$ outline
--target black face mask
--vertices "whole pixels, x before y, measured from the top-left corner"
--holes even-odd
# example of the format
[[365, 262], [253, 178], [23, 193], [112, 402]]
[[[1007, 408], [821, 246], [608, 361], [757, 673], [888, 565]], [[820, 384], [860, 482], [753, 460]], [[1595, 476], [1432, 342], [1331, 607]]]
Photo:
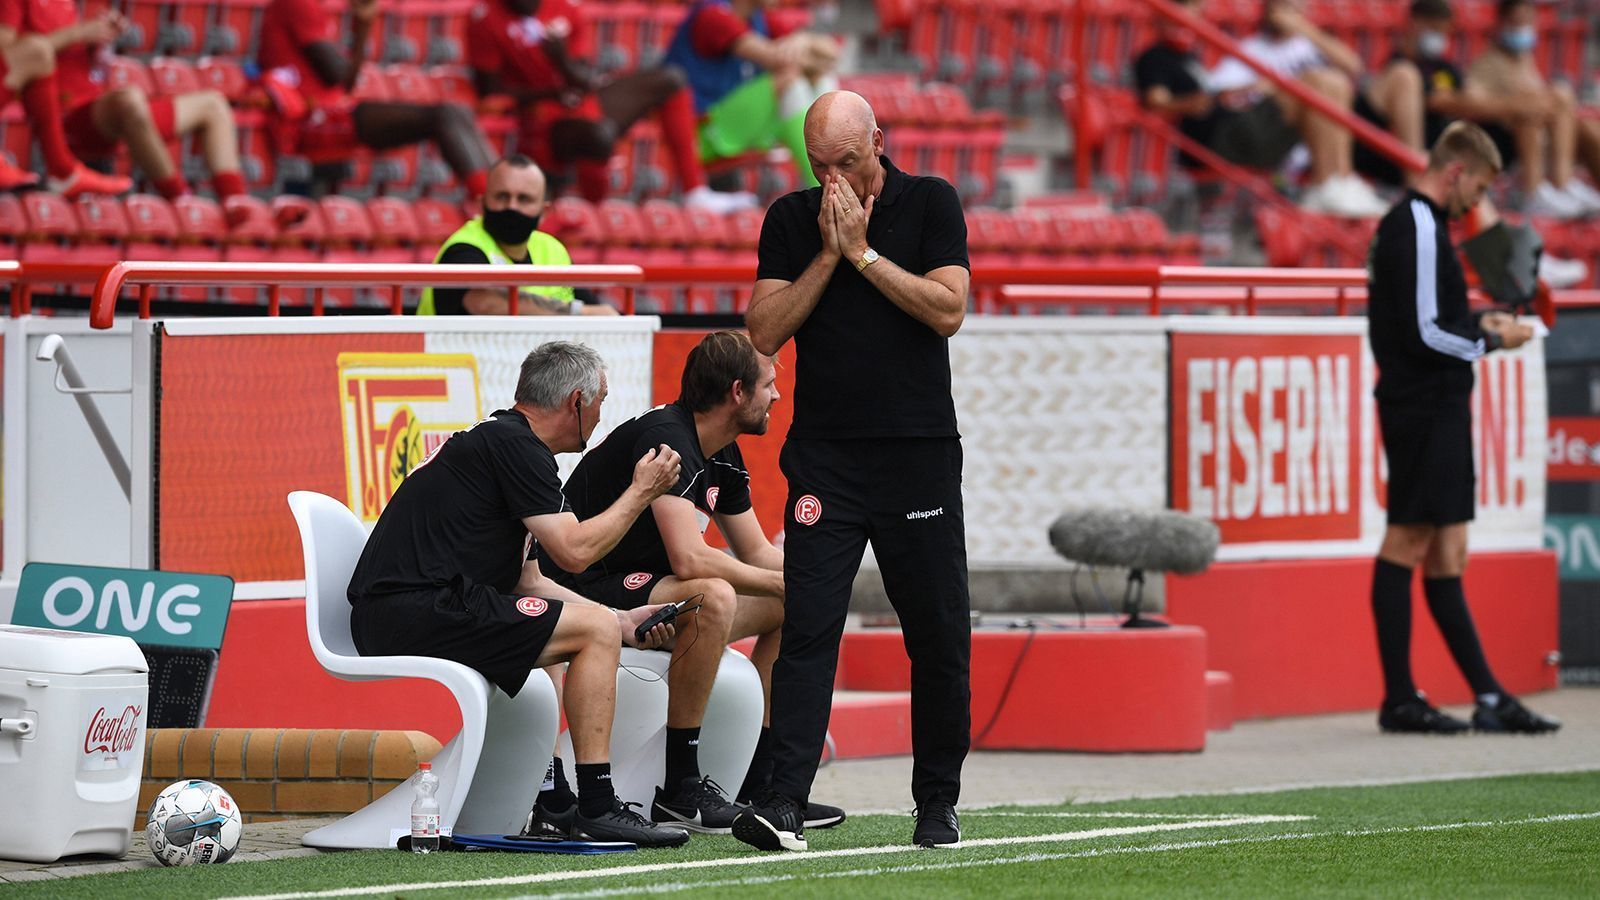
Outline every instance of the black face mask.
[[525, 244], [541, 220], [541, 216], [530, 216], [510, 207], [500, 210], [485, 210], [482, 219], [485, 230], [499, 244], [509, 246], [517, 246]]

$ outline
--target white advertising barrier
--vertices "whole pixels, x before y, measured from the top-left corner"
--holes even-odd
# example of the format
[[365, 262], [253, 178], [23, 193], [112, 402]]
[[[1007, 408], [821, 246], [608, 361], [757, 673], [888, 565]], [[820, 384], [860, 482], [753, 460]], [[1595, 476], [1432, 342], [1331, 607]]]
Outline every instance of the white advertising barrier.
[[970, 566], [1057, 567], [1061, 562], [1045, 538], [1049, 524], [1069, 505], [1122, 505], [1157, 509], [1165, 506], [1167, 482], [1166, 399], [1167, 334], [1164, 320], [1139, 317], [1003, 317], [969, 317], [950, 345], [953, 389], [964, 454], [963, 499]]
[[[1213, 519], [1221, 530], [1220, 560], [1361, 556], [1374, 552], [1385, 527], [1386, 474], [1372, 391], [1377, 374], [1366, 339], [1366, 320], [1251, 319], [1182, 317], [1171, 320], [1171, 507]], [[1490, 353], [1475, 364], [1476, 386], [1472, 400], [1478, 510], [1470, 531], [1470, 545], [1479, 550], [1539, 550], [1545, 503], [1546, 412], [1543, 343], [1537, 340], [1515, 351]]]

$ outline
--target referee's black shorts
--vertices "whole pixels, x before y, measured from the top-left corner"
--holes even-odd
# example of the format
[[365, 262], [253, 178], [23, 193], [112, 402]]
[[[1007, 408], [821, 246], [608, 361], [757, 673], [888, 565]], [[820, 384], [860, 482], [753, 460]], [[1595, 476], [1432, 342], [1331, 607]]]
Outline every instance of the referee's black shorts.
[[1476, 482], [1471, 434], [1472, 425], [1470, 407], [1464, 402], [1431, 407], [1378, 403], [1378, 417], [1388, 466], [1387, 521], [1393, 525], [1417, 524], [1444, 525], [1467, 522], [1474, 518]]
[[413, 655], [448, 659], [471, 667], [510, 696], [517, 695], [554, 632], [563, 607], [560, 600], [502, 594], [493, 587], [458, 581], [452, 585], [422, 592], [372, 595], [353, 605], [351, 622], [353, 641], [361, 655]]

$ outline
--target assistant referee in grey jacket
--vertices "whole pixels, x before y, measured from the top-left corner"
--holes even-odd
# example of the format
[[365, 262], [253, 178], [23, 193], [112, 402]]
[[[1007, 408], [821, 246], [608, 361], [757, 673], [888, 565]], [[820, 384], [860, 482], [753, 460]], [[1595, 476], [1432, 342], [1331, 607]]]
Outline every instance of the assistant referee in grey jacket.
[[[1446, 128], [1430, 152], [1428, 168], [1408, 194], [1380, 222], [1369, 256], [1369, 336], [1379, 375], [1374, 394], [1388, 467], [1388, 523], [1373, 573], [1372, 601], [1385, 687], [1378, 725], [1385, 732], [1551, 732], [1560, 724], [1531, 712], [1503, 690], [1489, 669], [1464, 597], [1462, 577], [1467, 557], [1467, 523], [1473, 518], [1475, 486], [1470, 399], [1474, 381], [1473, 362], [1488, 351], [1518, 347], [1532, 337], [1531, 327], [1498, 310], [1475, 315], [1469, 309], [1465, 276], [1449, 233], [1449, 221], [1475, 207], [1502, 166], [1500, 154], [1487, 134], [1471, 123], [1458, 122]], [[1437, 710], [1416, 690], [1410, 666], [1411, 582], [1415, 567], [1423, 567], [1427, 605], [1462, 673], [1478, 698], [1471, 724]]]

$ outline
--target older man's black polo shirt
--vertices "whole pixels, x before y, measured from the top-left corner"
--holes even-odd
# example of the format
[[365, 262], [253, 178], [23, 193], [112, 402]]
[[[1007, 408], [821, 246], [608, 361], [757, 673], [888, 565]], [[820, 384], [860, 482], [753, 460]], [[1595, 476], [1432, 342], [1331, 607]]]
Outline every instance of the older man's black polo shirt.
[[[855, 268], [855, 260], [841, 260], [812, 313], [794, 335], [797, 357], [794, 419], [788, 434], [794, 438], [845, 439], [892, 437], [959, 437], [951, 394], [948, 341], [894, 305]], [[959, 198], [950, 183], [935, 177], [906, 175], [881, 156], [886, 172], [884, 187], [874, 203], [867, 236], [869, 245], [883, 257], [916, 276], [951, 264], [969, 268], [965, 222]], [[813, 188], [784, 195], [769, 208], [760, 237], [758, 278], [795, 282], [823, 248], [818, 221], [822, 188]]]

